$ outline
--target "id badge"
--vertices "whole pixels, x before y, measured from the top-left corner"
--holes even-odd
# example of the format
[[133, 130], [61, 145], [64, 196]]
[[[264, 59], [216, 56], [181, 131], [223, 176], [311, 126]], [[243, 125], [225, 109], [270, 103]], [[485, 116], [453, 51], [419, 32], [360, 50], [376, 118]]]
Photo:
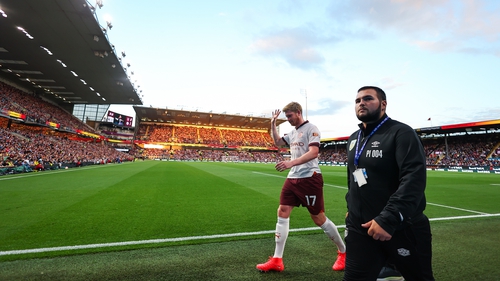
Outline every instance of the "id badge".
[[367, 182], [366, 177], [367, 179], [366, 170], [363, 168], [357, 168], [353, 173], [354, 178], [356, 182], [357, 182], [359, 187], [363, 186], [363, 185], [367, 184]]

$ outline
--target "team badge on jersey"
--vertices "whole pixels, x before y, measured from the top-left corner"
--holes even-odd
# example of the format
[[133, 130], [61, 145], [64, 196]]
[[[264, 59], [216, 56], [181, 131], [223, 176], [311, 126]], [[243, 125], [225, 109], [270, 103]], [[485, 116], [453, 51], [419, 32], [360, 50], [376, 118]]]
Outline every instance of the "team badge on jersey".
[[357, 140], [355, 139], [351, 141], [349, 145], [349, 151], [351, 151], [354, 147], [356, 143]]

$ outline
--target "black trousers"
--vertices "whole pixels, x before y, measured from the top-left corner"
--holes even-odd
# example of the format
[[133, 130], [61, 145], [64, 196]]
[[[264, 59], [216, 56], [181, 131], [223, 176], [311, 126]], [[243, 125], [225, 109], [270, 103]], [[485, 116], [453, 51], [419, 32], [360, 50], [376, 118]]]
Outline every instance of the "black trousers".
[[432, 269], [432, 252], [430, 223], [428, 219], [426, 216], [401, 230], [396, 231], [389, 241], [379, 241], [375, 240], [370, 236], [353, 231], [348, 229], [348, 234], [345, 238], [346, 246], [346, 264], [343, 281], [365, 281], [376, 280], [381, 268], [388, 262], [393, 263], [402, 274], [406, 281], [421, 280], [434, 280]]

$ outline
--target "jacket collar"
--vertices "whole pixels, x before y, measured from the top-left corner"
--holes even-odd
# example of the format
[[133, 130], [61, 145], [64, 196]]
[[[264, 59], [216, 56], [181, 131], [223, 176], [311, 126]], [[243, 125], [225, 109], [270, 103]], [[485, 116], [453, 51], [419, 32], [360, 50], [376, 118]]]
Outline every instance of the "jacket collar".
[[358, 125], [360, 129], [365, 135], [371, 133], [375, 128], [376, 127], [387, 117], [387, 114], [384, 114], [382, 117], [375, 122], [371, 123], [368, 123], [366, 129], [364, 128], [363, 123], [359, 123]]

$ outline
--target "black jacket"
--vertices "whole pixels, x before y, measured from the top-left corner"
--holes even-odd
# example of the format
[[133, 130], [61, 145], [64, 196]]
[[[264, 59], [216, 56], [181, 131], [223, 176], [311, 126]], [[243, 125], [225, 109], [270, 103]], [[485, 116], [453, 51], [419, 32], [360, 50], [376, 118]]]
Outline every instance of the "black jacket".
[[[346, 196], [348, 215], [346, 219], [346, 226], [350, 230], [364, 234], [368, 231], [360, 225], [374, 219], [385, 230], [392, 235], [396, 230], [401, 229], [412, 222], [421, 219], [426, 203], [424, 192], [426, 185], [426, 161], [423, 145], [413, 129], [405, 124], [388, 118], [369, 139], [360, 155], [358, 168], [366, 168], [367, 184], [359, 187], [352, 174], [355, 170], [354, 160], [359, 130], [351, 135], [347, 144], [348, 158], [348, 192]], [[362, 124], [359, 125], [361, 131], [359, 149], [360, 151], [366, 137], [388, 116], [384, 115], [377, 123], [368, 125], [367, 129], [363, 130]]]

